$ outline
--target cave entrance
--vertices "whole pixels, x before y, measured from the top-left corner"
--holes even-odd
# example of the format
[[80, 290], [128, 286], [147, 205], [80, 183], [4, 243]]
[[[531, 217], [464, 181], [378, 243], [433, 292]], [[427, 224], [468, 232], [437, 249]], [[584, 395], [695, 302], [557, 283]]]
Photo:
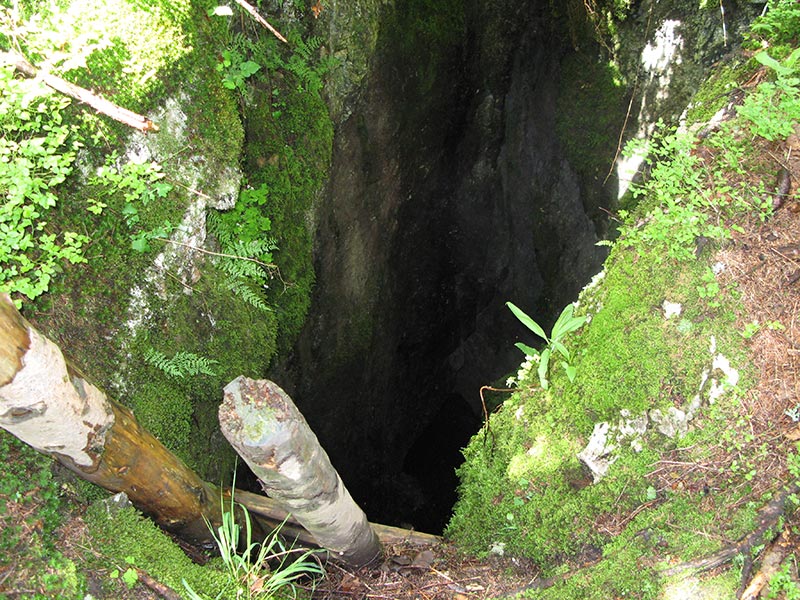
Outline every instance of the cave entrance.
[[559, 66], [567, 47], [552, 21], [548, 3], [466, 1], [443, 3], [401, 0], [383, 30], [371, 74], [350, 116], [337, 126], [329, 184], [316, 213], [316, 285], [308, 318], [295, 349], [275, 377], [297, 402], [352, 494], [371, 520], [439, 534], [448, 521], [456, 495], [455, 468], [461, 463], [461, 450], [481, 426], [480, 387], [514, 372], [522, 357], [513, 345], [525, 332], [504, 304], [510, 300], [547, 325], [600, 267], [605, 253], [596, 245], [599, 224], [587, 215], [585, 188], [565, 157], [556, 134]]

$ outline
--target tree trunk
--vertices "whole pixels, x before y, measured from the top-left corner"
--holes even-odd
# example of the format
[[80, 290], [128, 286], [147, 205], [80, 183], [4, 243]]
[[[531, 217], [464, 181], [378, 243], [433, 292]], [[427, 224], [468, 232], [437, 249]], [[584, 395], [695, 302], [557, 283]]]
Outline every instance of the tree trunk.
[[357, 568], [378, 559], [382, 552], [380, 543], [366, 516], [353, 500], [307, 422], [287, 394], [271, 381], [250, 379], [239, 377], [226, 386], [219, 416], [222, 432], [260, 480], [265, 492], [277, 501], [337, 559]]
[[41, 452], [51, 455], [81, 477], [114, 492], [124, 491], [136, 507], [153, 518], [159, 525], [194, 543], [211, 541], [211, 537], [203, 517], [218, 523], [221, 517], [219, 490], [203, 481], [154, 437], [139, 425], [129, 410], [107, 398], [104, 393], [70, 371], [59, 348], [30, 326], [14, 307], [9, 297], [4, 294], [0, 296], [0, 426]]

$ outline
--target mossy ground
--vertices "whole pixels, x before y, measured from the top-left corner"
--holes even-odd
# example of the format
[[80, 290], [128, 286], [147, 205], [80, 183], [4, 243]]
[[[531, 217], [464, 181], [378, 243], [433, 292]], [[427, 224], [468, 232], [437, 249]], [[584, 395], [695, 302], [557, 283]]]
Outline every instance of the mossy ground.
[[[757, 512], [793, 477], [786, 470], [794, 446], [783, 436], [793, 423], [771, 401], [793, 376], [793, 367], [773, 358], [787, 342], [767, 331], [794, 329], [796, 291], [779, 282], [793, 279], [786, 264], [766, 260], [764, 253], [795, 246], [795, 214], [784, 209], [763, 226], [763, 195], [771, 193], [775, 168], [795, 169], [792, 138], [774, 146], [762, 140], [753, 146], [745, 123], [731, 122], [712, 140], [681, 151], [701, 158], [687, 167], [707, 174], [701, 186], [714, 186], [696, 197], [719, 209], [714, 218], [737, 232], [709, 245], [703, 235], [684, 237], [690, 251], [673, 260], [681, 226], [674, 222], [667, 233], [640, 236], [662, 218], [660, 186], [638, 206], [605, 265], [605, 275], [598, 285], [580, 295], [578, 309], [592, 320], [567, 341], [578, 375], [571, 383], [557, 365], [551, 365], [550, 388], [542, 391], [534, 369], [466, 448], [459, 499], [447, 533], [462, 548], [486, 556], [503, 552], [530, 557], [542, 568], [547, 586], [530, 585], [524, 595], [531, 598], [671, 597], [688, 580], [670, 581], [663, 575], [667, 567], [708, 555], [753, 531], [760, 520]], [[706, 401], [685, 434], [674, 439], [649, 431], [639, 451], [623, 439], [616, 443], [619, 456], [606, 477], [596, 484], [576, 458], [598, 422], [619, 423], [623, 409], [634, 415], [656, 408], [685, 408], [694, 397], [709, 392], [705, 377], [714, 355], [724, 355], [738, 371], [738, 382], [730, 382], [722, 396]], [[696, 579], [694, 597], [734, 597], [743, 575], [737, 564], [728, 571]], [[756, 68], [753, 61], [744, 68], [726, 70], [701, 90], [697, 104], [716, 110], [709, 102], [730, 87], [729, 77], [751, 79]], [[681, 315], [666, 318], [663, 302], [680, 303]], [[691, 182], [695, 173], [676, 168], [672, 181]], [[678, 185], [670, 190], [689, 203], [690, 192]]]
[[[200, 475], [218, 485], [231, 482], [236, 455], [218, 432], [217, 409], [225, 383], [237, 376], [263, 377], [280, 346], [288, 348], [304, 319], [313, 282], [311, 227], [306, 218], [326, 178], [333, 130], [319, 91], [286, 67], [293, 50], [259, 42], [268, 36], [262, 28], [245, 31], [255, 42], [232, 31], [239, 19], [211, 18], [206, 11], [217, 3], [179, 3], [155, 1], [128, 3], [98, 0], [54, 5], [53, 13], [39, 12], [45, 37], [66, 23], [64, 52], [85, 50], [78, 41], [95, 39], [110, 42], [89, 53], [86, 66], [63, 70], [59, 75], [141, 114], [160, 115], [168, 100], [183, 113], [184, 127], [174, 136], [165, 128], [150, 134], [150, 149], [170, 189], [166, 195], [147, 202], [125, 196], [129, 190], [92, 182], [96, 168], [128, 148], [131, 130], [74, 103], [65, 112], [81, 129], [85, 145], [79, 170], [58, 190], [61, 201], [47, 217], [60, 228], [89, 234], [85, 265], [66, 265], [52, 282], [49, 292], [24, 306], [25, 317], [58, 343], [70, 360], [93, 382], [133, 409], [140, 422]], [[221, 179], [239, 171], [243, 172], [243, 187], [266, 186], [269, 202], [256, 208], [260, 220], [278, 245], [274, 260], [281, 273], [264, 297], [271, 310], [261, 310], [230, 291], [225, 272], [211, 255], [198, 254], [193, 280], [182, 282], [179, 271], [152, 271], [155, 257], [171, 247], [153, 239], [144, 253], [132, 249], [132, 236], [167, 222], [178, 224], [197, 194], [232, 186]], [[101, 555], [79, 566], [39, 540], [35, 524], [50, 519], [51, 505], [82, 512], [82, 498], [94, 495], [83, 485], [75, 497], [58, 493], [58, 485], [32, 485], [19, 492], [8, 489], [13, 502], [21, 494], [38, 503], [29, 527], [5, 529], [16, 553], [3, 564], [31, 577], [31, 597], [50, 597], [50, 590], [64, 598], [82, 598], [88, 584], [81, 570], [102, 571], [110, 564], [123, 565], [126, 556], [137, 556], [136, 565], [183, 591], [178, 573], [200, 573], [165, 536], [135, 517], [96, 530], [98, 513], [87, 513], [93, 535], [126, 541], [97, 547]], [[227, 89], [217, 65], [221, 52], [241, 43], [264, 68], [245, 88]], [[144, 359], [151, 349], [170, 356], [181, 350], [215, 361], [214, 375], [170, 376]], [[23, 590], [22, 582], [2, 571], [0, 589]], [[125, 597], [115, 581], [103, 593], [92, 590], [95, 597]], [[107, 204], [99, 216], [87, 210], [91, 198]], [[127, 219], [128, 204], [136, 204], [138, 222]], [[3, 448], [2, 457], [17, 465], [17, 455]], [[313, 73], [313, 55], [306, 63], [292, 63]], [[11, 486], [16, 480], [5, 473], [0, 481]], [[48, 520], [45, 534], [57, 539]], [[32, 52], [29, 58], [37, 62], [45, 57]], [[151, 548], [147, 557], [134, 549]], [[198, 580], [196, 588], [213, 591]], [[137, 293], [147, 301], [137, 306]], [[28, 38], [32, 49], [40, 42]], [[248, 153], [242, 154], [246, 134]]]

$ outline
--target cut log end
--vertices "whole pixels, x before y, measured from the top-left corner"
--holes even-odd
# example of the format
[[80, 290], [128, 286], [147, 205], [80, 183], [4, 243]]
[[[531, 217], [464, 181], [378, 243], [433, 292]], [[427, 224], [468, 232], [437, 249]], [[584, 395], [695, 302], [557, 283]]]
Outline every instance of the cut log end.
[[219, 416], [222, 433], [259, 479], [266, 493], [276, 500], [337, 559], [349, 565], [358, 567], [371, 563], [382, 554], [381, 545], [362, 510], [355, 504], [303, 416], [286, 393], [273, 382], [264, 380], [254, 381], [240, 376], [226, 386]]

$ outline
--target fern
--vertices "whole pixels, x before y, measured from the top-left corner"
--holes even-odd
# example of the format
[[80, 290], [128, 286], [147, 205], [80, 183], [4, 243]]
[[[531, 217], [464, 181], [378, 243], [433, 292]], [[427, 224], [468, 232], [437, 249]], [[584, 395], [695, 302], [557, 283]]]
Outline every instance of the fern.
[[[271, 310], [265, 301], [263, 294], [259, 288], [263, 288], [271, 278], [274, 268], [261, 263], [272, 263], [272, 251], [278, 248], [273, 238], [266, 238], [244, 241], [238, 239], [237, 232], [228, 226], [217, 211], [211, 211], [207, 217], [207, 230], [218, 240], [223, 254], [230, 255], [217, 257], [217, 265], [228, 277], [226, 284], [230, 290], [248, 304], [265, 311]], [[258, 263], [247, 259], [257, 259]]]
[[202, 374], [213, 376], [218, 375], [213, 367], [219, 362], [193, 353], [182, 351], [176, 353], [173, 357], [169, 358], [163, 353], [150, 347], [144, 355], [145, 362], [157, 368], [166, 374], [173, 377], [180, 378]]
[[236, 295], [240, 297], [243, 301], [259, 309], [268, 312], [273, 311], [265, 302], [262, 294], [255, 290], [245, 280], [230, 278], [227, 283], [228, 288]]

